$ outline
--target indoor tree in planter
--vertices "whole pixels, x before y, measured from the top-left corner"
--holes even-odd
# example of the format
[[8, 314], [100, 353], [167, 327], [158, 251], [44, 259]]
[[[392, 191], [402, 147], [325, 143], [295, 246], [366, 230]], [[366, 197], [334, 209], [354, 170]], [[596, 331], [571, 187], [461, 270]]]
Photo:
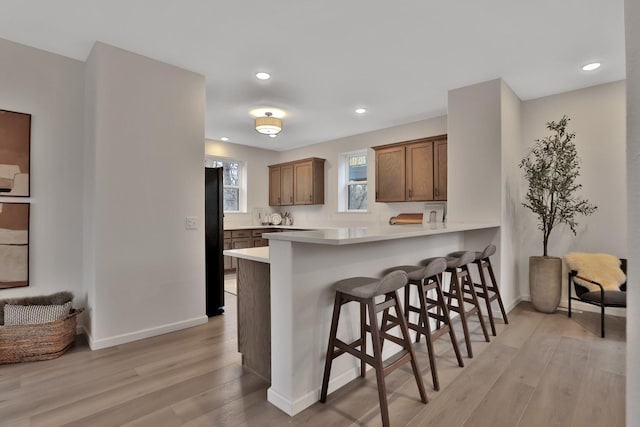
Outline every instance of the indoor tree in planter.
[[543, 257], [530, 257], [529, 270], [531, 300], [535, 308], [544, 312], [554, 312], [560, 302], [562, 277], [562, 258], [548, 256], [548, 241], [553, 228], [560, 224], [567, 224], [575, 235], [578, 224], [575, 219], [577, 215], [590, 215], [598, 208], [575, 194], [582, 186], [575, 181], [580, 174], [580, 162], [574, 142], [575, 133], [566, 131], [567, 124], [570, 119], [565, 115], [557, 122], [548, 122], [546, 126], [552, 134], [536, 141], [530, 152], [519, 164], [528, 183], [528, 189], [523, 206], [531, 210], [538, 218], [538, 229], [542, 230]]

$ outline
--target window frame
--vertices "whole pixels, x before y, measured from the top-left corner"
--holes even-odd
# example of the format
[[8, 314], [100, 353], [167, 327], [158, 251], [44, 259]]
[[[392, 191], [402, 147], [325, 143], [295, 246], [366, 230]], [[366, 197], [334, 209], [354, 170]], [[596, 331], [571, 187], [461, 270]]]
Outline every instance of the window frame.
[[[210, 155], [206, 155], [204, 163], [205, 167], [224, 167], [224, 163], [236, 163], [238, 166], [238, 185], [228, 185], [223, 182], [223, 193], [225, 189], [238, 189], [238, 210], [227, 210], [223, 208], [224, 213], [246, 213], [247, 198], [246, 189], [246, 173], [247, 169], [245, 161], [232, 158]], [[219, 166], [215, 162], [223, 164]]]
[[[369, 212], [369, 187], [368, 183], [369, 165], [369, 154], [367, 149], [360, 149], [354, 151], [346, 152], [340, 154], [340, 165], [338, 181], [338, 192], [339, 196], [338, 205], [338, 212], [349, 213], [365, 213]], [[349, 187], [352, 185], [361, 185], [363, 184], [367, 186], [367, 195], [366, 200], [367, 208], [363, 209], [349, 209]], [[359, 157], [364, 156], [367, 169], [366, 179], [362, 181], [351, 181], [349, 172], [350, 166], [350, 159], [354, 157]]]

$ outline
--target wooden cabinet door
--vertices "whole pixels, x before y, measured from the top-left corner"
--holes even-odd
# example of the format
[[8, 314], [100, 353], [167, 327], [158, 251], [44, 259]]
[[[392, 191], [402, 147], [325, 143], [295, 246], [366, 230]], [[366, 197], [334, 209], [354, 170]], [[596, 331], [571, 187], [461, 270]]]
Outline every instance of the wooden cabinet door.
[[406, 187], [406, 201], [423, 201], [434, 200], [434, 182], [433, 159], [433, 141], [410, 144], [406, 145], [406, 172], [407, 176]]
[[447, 200], [447, 139], [443, 140], [434, 141], [434, 200]]
[[376, 181], [375, 185], [376, 191], [376, 202], [396, 202], [405, 200], [406, 169], [405, 166], [405, 146], [396, 146], [392, 147], [384, 148], [376, 150]]
[[280, 206], [281, 202], [281, 168], [278, 166], [269, 166], [269, 206]]
[[293, 164], [294, 170], [294, 205], [307, 205], [313, 203], [313, 165], [312, 161], [307, 161], [303, 162]]
[[284, 165], [280, 167], [281, 172], [280, 177], [281, 181], [281, 201], [280, 205], [283, 206], [294, 205], [294, 196], [293, 198], [294, 190], [293, 165]]
[[268, 239], [257, 238], [253, 238], [255, 239], [252, 239], [252, 247], [261, 247], [268, 246]]
[[[232, 260], [233, 258], [229, 256], [225, 256], [223, 257], [224, 261], [224, 269], [225, 271], [230, 270], [232, 270]], [[231, 249], [231, 240], [229, 239], [224, 239], [223, 244], [223, 250], [226, 250]]]
[[[240, 239], [232, 239], [231, 244], [231, 249], [239, 249], [253, 247], [251, 246], [252, 242], [251, 239], [247, 238], [244, 238]], [[232, 269], [236, 269], [237, 267], [237, 259], [236, 257], [232, 257]]]

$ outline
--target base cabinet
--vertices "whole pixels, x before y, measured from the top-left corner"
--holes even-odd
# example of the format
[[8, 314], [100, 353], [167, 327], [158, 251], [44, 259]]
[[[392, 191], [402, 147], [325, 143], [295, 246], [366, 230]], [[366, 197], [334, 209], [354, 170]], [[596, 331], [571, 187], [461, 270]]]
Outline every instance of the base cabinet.
[[[268, 246], [268, 240], [261, 237], [263, 233], [277, 232], [277, 229], [266, 229], [260, 228], [257, 229], [228, 230], [224, 231], [224, 240], [223, 244], [224, 249], [241, 249], [246, 248]], [[237, 258], [234, 257], [224, 256], [224, 265], [225, 273], [233, 273], [237, 268]]]
[[237, 332], [238, 350], [242, 355], [242, 365], [267, 381], [271, 383], [271, 323], [270, 300], [270, 264], [243, 259], [238, 259], [237, 292], [237, 311], [238, 319]]

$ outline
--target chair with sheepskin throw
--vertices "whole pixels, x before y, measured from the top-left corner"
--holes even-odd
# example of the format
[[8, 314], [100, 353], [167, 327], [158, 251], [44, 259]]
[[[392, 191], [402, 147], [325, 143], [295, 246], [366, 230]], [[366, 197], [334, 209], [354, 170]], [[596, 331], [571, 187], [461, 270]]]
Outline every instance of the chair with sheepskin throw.
[[[596, 253], [570, 253], [563, 256], [569, 270], [568, 275], [567, 293], [568, 297], [568, 317], [571, 317], [571, 301], [576, 300], [599, 306], [601, 310], [601, 337], [605, 338], [605, 307], [621, 307], [626, 308], [626, 274], [627, 260], [618, 258], [612, 255]], [[576, 297], [572, 296], [572, 283]]]

